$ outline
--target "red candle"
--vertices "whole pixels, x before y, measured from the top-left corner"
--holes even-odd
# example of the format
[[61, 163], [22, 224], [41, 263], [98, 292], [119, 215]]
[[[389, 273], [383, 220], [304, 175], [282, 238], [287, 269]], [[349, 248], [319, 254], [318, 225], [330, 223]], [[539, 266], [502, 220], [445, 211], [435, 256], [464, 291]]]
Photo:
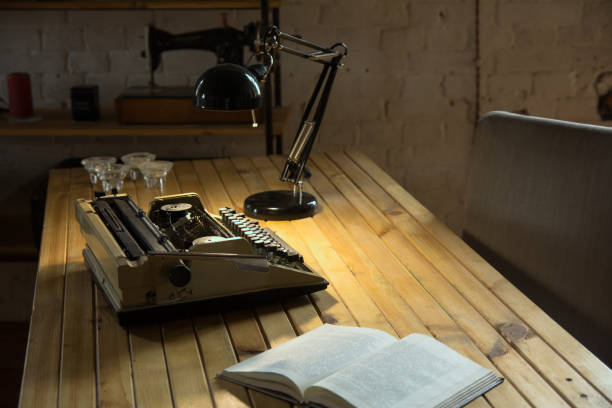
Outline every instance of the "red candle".
[[9, 105], [9, 110], [11, 115], [16, 118], [26, 118], [32, 116], [33, 114], [31, 87], [30, 77], [28, 73], [11, 73], [6, 76]]

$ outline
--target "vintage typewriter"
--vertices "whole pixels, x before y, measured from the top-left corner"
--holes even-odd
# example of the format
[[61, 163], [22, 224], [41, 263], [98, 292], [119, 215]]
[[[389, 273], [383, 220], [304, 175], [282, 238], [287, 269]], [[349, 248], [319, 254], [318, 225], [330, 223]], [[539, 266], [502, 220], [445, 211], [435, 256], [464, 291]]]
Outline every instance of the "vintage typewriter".
[[121, 324], [168, 320], [211, 310], [221, 310], [277, 300], [283, 297], [305, 294], [325, 289], [329, 283], [304, 264], [302, 256], [268, 228], [262, 228], [259, 224], [230, 208], [221, 208], [219, 216], [209, 214], [196, 193], [156, 197], [151, 203], [148, 215], [135, 204], [128, 195], [108, 195], [92, 201], [80, 199], [75, 202], [77, 219], [86, 242], [83, 254], [95, 280], [118, 315]]

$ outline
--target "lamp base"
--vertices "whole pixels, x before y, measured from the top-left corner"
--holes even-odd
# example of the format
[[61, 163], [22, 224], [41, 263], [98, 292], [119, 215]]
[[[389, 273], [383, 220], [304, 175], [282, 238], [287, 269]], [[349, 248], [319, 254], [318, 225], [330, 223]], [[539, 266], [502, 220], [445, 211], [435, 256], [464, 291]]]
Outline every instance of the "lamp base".
[[304, 192], [301, 193], [301, 202], [292, 190], [275, 190], [254, 194], [246, 198], [244, 205], [244, 212], [248, 217], [264, 220], [291, 220], [305, 218], [313, 216], [317, 210], [317, 202], [315, 197], [311, 194]]

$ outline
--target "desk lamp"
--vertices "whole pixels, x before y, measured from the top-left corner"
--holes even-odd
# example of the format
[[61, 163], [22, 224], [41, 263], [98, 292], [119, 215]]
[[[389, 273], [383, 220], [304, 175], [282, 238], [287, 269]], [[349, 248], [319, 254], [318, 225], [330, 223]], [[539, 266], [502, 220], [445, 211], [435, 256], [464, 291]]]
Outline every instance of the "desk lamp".
[[[314, 196], [302, 190], [303, 176], [309, 172], [305, 167], [323, 117], [337, 70], [347, 53], [347, 46], [342, 43], [337, 43], [328, 48], [282, 32], [277, 27], [271, 26], [264, 36], [261, 54], [265, 55], [263, 63], [245, 67], [234, 64], [219, 64], [206, 71], [199, 79], [195, 91], [195, 105], [203, 109], [218, 110], [251, 110], [254, 126], [256, 126], [254, 110], [260, 107], [262, 98], [261, 86], [266, 80], [274, 65], [274, 53], [281, 51], [286, 52], [323, 65], [323, 69], [301, 119], [301, 123], [289, 152], [288, 157], [280, 176], [281, 181], [291, 182], [294, 187], [290, 190], [267, 191], [251, 195], [245, 200], [244, 211], [249, 217], [267, 220], [289, 220], [310, 217], [317, 212], [317, 202]], [[307, 52], [285, 46], [281, 40], [295, 43], [313, 50]], [[317, 105], [311, 116], [316, 101]]]

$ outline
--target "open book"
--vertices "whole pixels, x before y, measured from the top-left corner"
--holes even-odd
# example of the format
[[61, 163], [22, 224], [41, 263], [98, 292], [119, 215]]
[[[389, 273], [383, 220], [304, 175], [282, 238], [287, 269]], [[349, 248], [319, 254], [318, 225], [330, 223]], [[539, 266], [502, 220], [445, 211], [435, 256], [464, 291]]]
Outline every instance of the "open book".
[[503, 379], [432, 338], [421, 334], [413, 334], [399, 340], [382, 331], [365, 328], [336, 326], [327, 324], [224, 370], [218, 377], [302, 405], [336, 408], [353, 407], [461, 407], [501, 383]]

